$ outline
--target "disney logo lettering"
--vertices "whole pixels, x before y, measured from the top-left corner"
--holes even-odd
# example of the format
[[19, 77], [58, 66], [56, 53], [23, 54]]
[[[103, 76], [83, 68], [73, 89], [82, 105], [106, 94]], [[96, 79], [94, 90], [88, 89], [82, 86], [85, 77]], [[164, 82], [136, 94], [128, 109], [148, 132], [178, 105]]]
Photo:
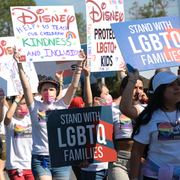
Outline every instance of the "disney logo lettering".
[[37, 22], [37, 21], [41, 23], [43, 22], [47, 23], [52, 22], [63, 22], [67, 21], [67, 27], [69, 28], [70, 23], [71, 23], [75, 20], [75, 16], [67, 15], [56, 15], [58, 14], [52, 15], [41, 15], [45, 12], [44, 11], [43, 9], [38, 9], [35, 13], [27, 9], [21, 8], [13, 8], [12, 11], [22, 11], [22, 15], [18, 17], [17, 16], [17, 20], [21, 22], [25, 25], [28, 24], [32, 24]]
[[[105, 10], [107, 6], [105, 2], [104, 1], [101, 5], [101, 7], [95, 2], [92, 0], [87, 0], [86, 3], [93, 3], [95, 6], [92, 7], [92, 11], [89, 14], [90, 17], [93, 21], [93, 23], [103, 21], [109, 21], [122, 22], [124, 18], [124, 14], [123, 12], [115, 11], [109, 12], [111, 11], [102, 11]], [[96, 11], [95, 9], [96, 7]]]

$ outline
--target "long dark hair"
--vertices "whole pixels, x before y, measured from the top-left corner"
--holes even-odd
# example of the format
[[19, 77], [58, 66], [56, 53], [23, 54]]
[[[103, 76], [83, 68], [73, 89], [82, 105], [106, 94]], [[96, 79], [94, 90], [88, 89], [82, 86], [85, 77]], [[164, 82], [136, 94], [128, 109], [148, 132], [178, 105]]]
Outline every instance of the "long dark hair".
[[[119, 89], [119, 93], [121, 97], [123, 93], [123, 91], [125, 88], [128, 82], [129, 77], [127, 74], [127, 76], [123, 78], [123, 81], [122, 79]], [[138, 77], [138, 80], [142, 81], [143, 85], [144, 85], [143, 81], [141, 77]]]
[[97, 82], [99, 83], [95, 83], [91, 85], [91, 87], [93, 99], [94, 101], [94, 97], [100, 97], [100, 94], [101, 96], [103, 86], [106, 86], [104, 84]]
[[[152, 116], [155, 111], [160, 108], [163, 107], [168, 110], [165, 106], [164, 103], [164, 92], [167, 86], [167, 84], [162, 84], [155, 90], [154, 94], [149, 97], [148, 104], [146, 108], [141, 113], [136, 120], [136, 123], [133, 131], [132, 136], [133, 137], [139, 133], [140, 131], [140, 126], [148, 124], [151, 119]], [[153, 77], [150, 82], [150, 86], [152, 87], [152, 85]], [[178, 108], [180, 108], [180, 102], [178, 102], [177, 105]]]

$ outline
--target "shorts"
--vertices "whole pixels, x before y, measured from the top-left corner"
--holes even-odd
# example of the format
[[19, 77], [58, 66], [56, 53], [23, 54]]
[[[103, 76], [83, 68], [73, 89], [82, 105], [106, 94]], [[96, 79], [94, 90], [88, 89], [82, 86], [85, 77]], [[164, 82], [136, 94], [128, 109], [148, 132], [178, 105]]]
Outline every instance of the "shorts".
[[[37, 155], [32, 155], [32, 163], [31, 161], [32, 172], [34, 176], [35, 179], [41, 176], [50, 176], [54, 178], [52, 179], [63, 180], [69, 180], [70, 178], [70, 166], [65, 166], [61, 167], [53, 168], [50, 167], [50, 161], [49, 156]], [[43, 161], [43, 159], [44, 157], [47, 164], [47, 169], [44, 168]]]
[[1, 138], [3, 142], [3, 147], [4, 145], [2, 153], [0, 155], [0, 159], [2, 160], [6, 160], [6, 147], [5, 136], [2, 134], [0, 134]]
[[8, 175], [10, 179], [17, 180], [34, 180], [34, 177], [31, 170], [24, 170], [22, 171], [23, 175], [20, 177], [18, 176], [17, 169], [12, 169], [14, 170], [7, 170]]

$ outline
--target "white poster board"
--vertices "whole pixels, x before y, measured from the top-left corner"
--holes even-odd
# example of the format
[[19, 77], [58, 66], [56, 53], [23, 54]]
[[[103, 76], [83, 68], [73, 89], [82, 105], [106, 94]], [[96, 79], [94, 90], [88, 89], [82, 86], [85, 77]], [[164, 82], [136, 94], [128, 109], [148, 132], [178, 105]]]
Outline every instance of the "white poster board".
[[80, 44], [78, 31], [75, 16], [74, 10], [73, 6], [31, 6], [29, 7], [23, 6], [21, 7], [11, 7], [11, 14], [12, 18], [16, 44], [18, 50], [21, 54], [20, 62], [38, 62], [47, 61], [76, 60], [80, 59], [78, 55], [80, 50]]
[[122, 70], [124, 65], [124, 61], [122, 56], [114, 34], [110, 25], [111, 23], [120, 22], [124, 21], [124, 11], [123, 0], [118, 0], [114, 1], [108, 0], [97, 0], [99, 1], [91, 0], [86, 0], [86, 6], [87, 28], [87, 46], [88, 64], [91, 68], [92, 73], [93, 72], [102, 71], [115, 71]]
[[[22, 86], [20, 81], [19, 76], [17, 65], [17, 63], [13, 58], [13, 47], [15, 43], [14, 37], [0, 37], [0, 96], [11, 96], [18, 95], [20, 90], [23, 94], [23, 91]], [[23, 65], [24, 71], [28, 80], [32, 93], [36, 93], [37, 92], [38, 80], [34, 66], [32, 62], [26, 62], [28, 63], [23, 63]]]

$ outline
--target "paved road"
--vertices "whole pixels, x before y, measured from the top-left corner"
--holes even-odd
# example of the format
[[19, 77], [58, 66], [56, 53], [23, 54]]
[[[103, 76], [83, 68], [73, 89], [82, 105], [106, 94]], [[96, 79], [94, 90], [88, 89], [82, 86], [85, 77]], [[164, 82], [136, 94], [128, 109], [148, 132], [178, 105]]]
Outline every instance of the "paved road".
[[[71, 168], [71, 173], [70, 180], [76, 180], [76, 178], [73, 171], [72, 170]], [[9, 180], [7, 173], [5, 171], [4, 175], [5, 173], [5, 179], [8, 180]]]

